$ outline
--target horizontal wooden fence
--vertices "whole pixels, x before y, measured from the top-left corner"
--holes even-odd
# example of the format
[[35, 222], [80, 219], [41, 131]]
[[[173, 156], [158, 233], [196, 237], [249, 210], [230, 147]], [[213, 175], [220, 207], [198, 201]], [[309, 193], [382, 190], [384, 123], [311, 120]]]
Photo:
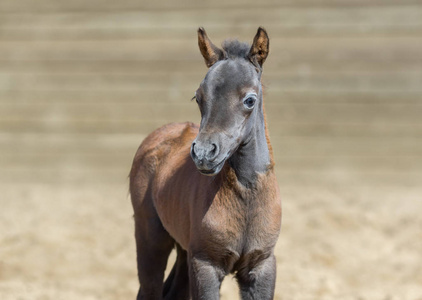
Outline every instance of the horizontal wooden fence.
[[[162, 3], [131, 1], [42, 1], [1, 1], [0, 6], [0, 178], [3, 182], [41, 182], [105, 180], [109, 182], [122, 182], [127, 174], [132, 156], [141, 140], [153, 129], [167, 122], [191, 120], [197, 122], [199, 114], [195, 103], [189, 100], [207, 70], [197, 48], [196, 33], [197, 26], [204, 26], [217, 45], [228, 36], [250, 41], [259, 25], [266, 27], [271, 37], [271, 53], [265, 65], [264, 78], [270, 132], [274, 146], [281, 185], [322, 184], [352, 179], [355, 184], [415, 184], [422, 179], [422, 6], [421, 1], [333, 1], [247, 1], [243, 4], [224, 1], [183, 1]], [[338, 171], [346, 176], [338, 178]]]

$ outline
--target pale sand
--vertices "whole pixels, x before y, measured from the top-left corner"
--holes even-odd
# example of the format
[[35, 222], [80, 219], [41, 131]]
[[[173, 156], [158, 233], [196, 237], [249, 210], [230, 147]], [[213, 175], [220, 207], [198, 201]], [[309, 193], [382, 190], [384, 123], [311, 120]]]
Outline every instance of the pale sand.
[[[276, 249], [278, 269], [276, 299], [422, 299], [422, 206], [421, 189], [401, 187], [361, 187], [281, 187], [283, 198], [283, 227]], [[135, 253], [130, 202], [127, 196], [127, 188], [123, 178], [121, 183], [37, 184], [1, 184], [0, 217], [0, 299], [134, 299], [138, 285], [136, 275]], [[232, 276], [228, 276], [221, 289], [222, 299], [238, 299], [235, 281]], [[174, 253], [170, 259], [170, 264], [174, 259]]]

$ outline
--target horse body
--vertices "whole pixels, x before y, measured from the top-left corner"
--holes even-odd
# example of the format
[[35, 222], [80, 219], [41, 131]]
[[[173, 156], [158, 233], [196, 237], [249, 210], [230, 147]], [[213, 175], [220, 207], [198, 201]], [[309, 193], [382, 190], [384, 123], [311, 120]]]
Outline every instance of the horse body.
[[[231, 250], [239, 256], [254, 249], [254, 245], [261, 237], [269, 232], [278, 234], [278, 223], [266, 219], [270, 211], [275, 212], [274, 217], [279, 218], [279, 203], [268, 201], [278, 197], [277, 185], [265, 185], [265, 181], [274, 181], [274, 172], [261, 176], [257, 185], [253, 190], [247, 189], [237, 182], [233, 169], [227, 164], [220, 173], [214, 177], [200, 176], [196, 175], [196, 168], [190, 156], [190, 146], [198, 132], [198, 126], [191, 123], [172, 123], [152, 133], [141, 146], [136, 154], [131, 177], [135, 178], [131, 187], [131, 194], [135, 195], [143, 189], [148, 189], [151, 194], [150, 198], [140, 198], [140, 202], [134, 202], [135, 207], [142, 205], [143, 201], [152, 200], [156, 211], [165, 229], [185, 250], [189, 249], [191, 235], [195, 241], [201, 241], [209, 244], [207, 249], [214, 248], [218, 254], [223, 249]], [[150, 176], [154, 179], [147, 186], [144, 179]], [[247, 238], [251, 231], [256, 233], [252, 241]], [[192, 227], [191, 224], [200, 224], [200, 227]], [[269, 230], [271, 225], [275, 225], [275, 229]], [[184, 189], [189, 186], [189, 190]]]
[[[235, 125], [215, 113], [216, 107], [199, 103], [202, 116], [201, 127], [191, 123], [169, 124], [155, 131], [146, 138], [136, 153], [130, 176], [130, 190], [135, 216], [135, 232], [137, 244], [138, 274], [141, 285], [137, 299], [218, 299], [221, 282], [227, 274], [235, 272], [243, 299], [271, 299], [274, 293], [275, 277], [275, 261], [273, 250], [280, 230], [281, 214], [278, 187], [273, 168], [271, 148], [268, 137], [262, 103], [250, 109], [250, 99], [240, 103], [247, 109], [233, 118]], [[224, 61], [213, 67], [208, 79], [215, 83], [215, 79], [239, 70], [249, 71], [245, 62], [237, 63]], [[227, 98], [232, 92], [222, 80], [215, 85], [203, 84], [198, 92], [213, 98]], [[237, 82], [234, 89], [247, 94], [253, 91], [257, 102], [262, 98], [262, 91], [256, 80], [254, 66], [250, 74], [252, 84], [245, 84], [245, 78]], [[220, 60], [214, 58], [216, 49], [203, 32], [206, 54], [202, 51], [207, 64], [211, 67]], [[169, 253], [176, 244], [178, 257], [170, 275], [163, 286], [164, 273]], [[234, 102], [233, 107], [242, 107]]]

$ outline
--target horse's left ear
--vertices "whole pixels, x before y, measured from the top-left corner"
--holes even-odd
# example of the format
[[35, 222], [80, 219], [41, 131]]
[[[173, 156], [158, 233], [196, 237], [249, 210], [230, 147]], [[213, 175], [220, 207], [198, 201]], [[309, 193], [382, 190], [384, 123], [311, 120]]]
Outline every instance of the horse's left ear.
[[255, 36], [248, 56], [252, 63], [260, 67], [262, 67], [262, 66], [268, 55], [269, 51], [269, 38], [267, 33], [265, 29], [261, 27], [259, 27], [257, 32]]

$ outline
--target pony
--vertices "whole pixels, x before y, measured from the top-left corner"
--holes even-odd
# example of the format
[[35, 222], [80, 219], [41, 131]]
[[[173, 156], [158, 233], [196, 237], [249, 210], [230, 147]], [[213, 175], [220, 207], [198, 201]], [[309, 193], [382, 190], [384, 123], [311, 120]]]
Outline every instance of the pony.
[[[274, 295], [276, 272], [274, 249], [281, 228], [281, 203], [274, 167], [273, 153], [269, 138], [263, 104], [263, 88], [261, 82], [262, 68], [269, 52], [269, 38], [265, 28], [259, 27], [251, 45], [237, 40], [225, 40], [221, 49], [213, 44], [202, 27], [198, 29], [198, 46], [209, 70], [194, 95], [201, 114], [200, 125], [189, 123], [174, 123], [163, 126], [150, 134], [142, 143], [136, 153], [130, 173], [130, 192], [134, 213], [138, 276], [141, 285], [136, 299], [220, 299], [219, 291], [223, 278], [230, 273], [235, 274], [242, 299], [272, 299]], [[163, 284], [168, 256], [174, 247], [177, 252], [177, 259], [167, 279]]]

